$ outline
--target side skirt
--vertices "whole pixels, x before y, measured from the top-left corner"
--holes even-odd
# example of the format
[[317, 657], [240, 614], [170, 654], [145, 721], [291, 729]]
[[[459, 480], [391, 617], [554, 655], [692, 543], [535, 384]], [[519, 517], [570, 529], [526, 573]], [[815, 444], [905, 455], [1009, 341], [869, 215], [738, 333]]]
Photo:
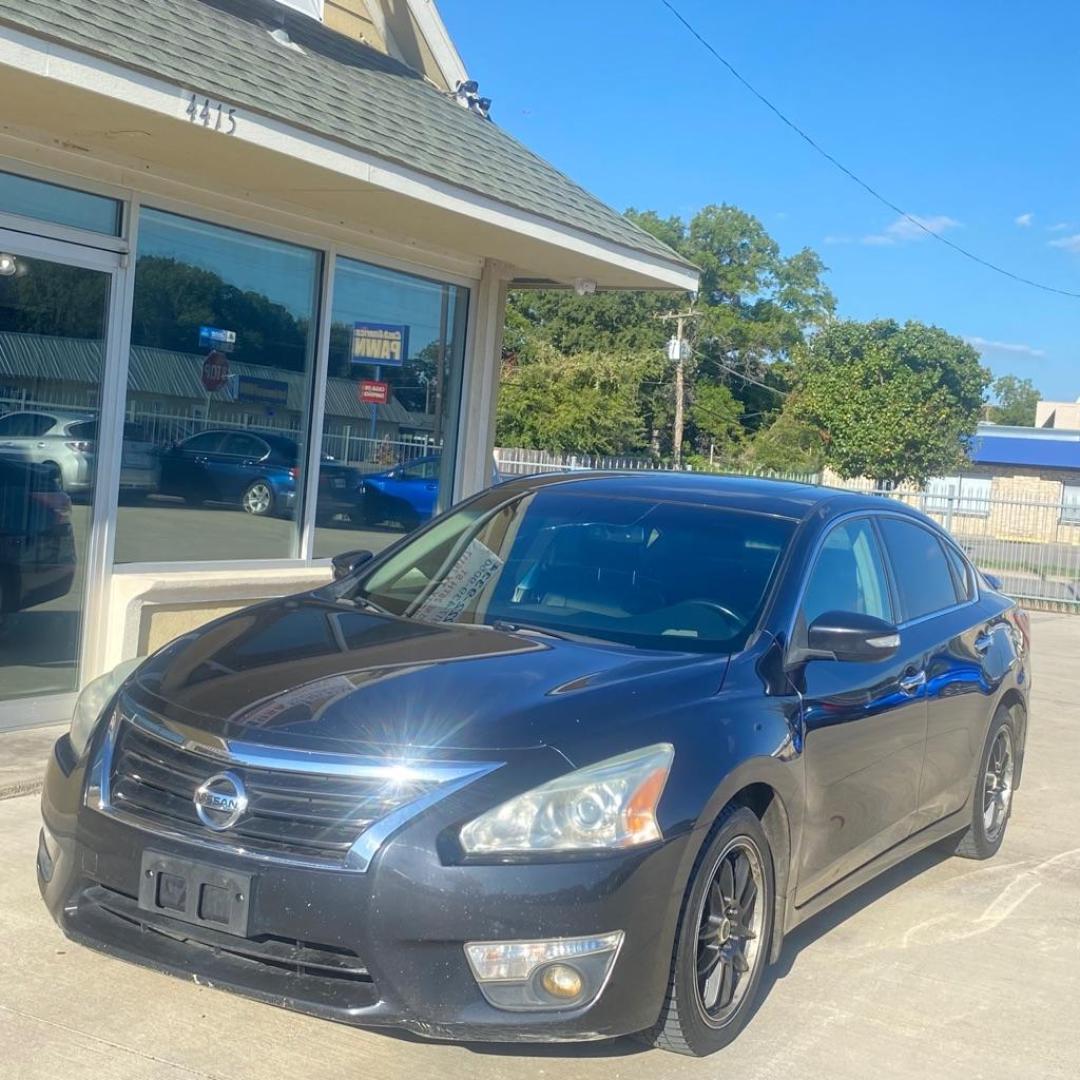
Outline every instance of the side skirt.
[[785, 932], [789, 932], [811, 917], [892, 867], [939, 841], [964, 829], [970, 820], [971, 808], [969, 803], [948, 816], [910, 836], [797, 907], [792, 894], [785, 921]]

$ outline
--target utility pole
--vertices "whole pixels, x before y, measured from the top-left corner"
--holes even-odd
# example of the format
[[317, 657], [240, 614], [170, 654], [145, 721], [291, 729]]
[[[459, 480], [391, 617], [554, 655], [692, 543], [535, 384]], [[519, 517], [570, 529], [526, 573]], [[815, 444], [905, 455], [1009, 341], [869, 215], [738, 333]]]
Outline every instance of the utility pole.
[[676, 334], [667, 344], [668, 358], [675, 362], [675, 411], [673, 429], [673, 463], [676, 469], [681, 468], [683, 435], [685, 422], [685, 362], [688, 348], [685, 336], [685, 320], [695, 317], [697, 313], [692, 308], [684, 312], [662, 314], [656, 317], [665, 321], [675, 320], [676, 326]]

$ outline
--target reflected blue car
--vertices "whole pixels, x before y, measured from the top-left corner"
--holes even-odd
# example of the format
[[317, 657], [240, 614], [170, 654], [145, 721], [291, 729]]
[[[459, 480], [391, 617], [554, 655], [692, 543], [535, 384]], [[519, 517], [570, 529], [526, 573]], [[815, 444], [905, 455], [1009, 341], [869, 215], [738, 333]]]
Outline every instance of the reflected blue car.
[[364, 476], [356, 488], [356, 508], [350, 515], [361, 524], [373, 525], [391, 522], [397, 523], [410, 530], [433, 517], [438, 504], [441, 455], [431, 455], [397, 465], [388, 470]]
[[[237, 505], [253, 516], [291, 516], [296, 508], [299, 447], [296, 441], [286, 436], [269, 433], [238, 430], [210, 430], [191, 436], [165, 451], [161, 458], [160, 494], [182, 498], [190, 504], [221, 503]], [[326, 458], [320, 468], [319, 512], [324, 515], [351, 508], [348, 493], [354, 477], [353, 471]]]

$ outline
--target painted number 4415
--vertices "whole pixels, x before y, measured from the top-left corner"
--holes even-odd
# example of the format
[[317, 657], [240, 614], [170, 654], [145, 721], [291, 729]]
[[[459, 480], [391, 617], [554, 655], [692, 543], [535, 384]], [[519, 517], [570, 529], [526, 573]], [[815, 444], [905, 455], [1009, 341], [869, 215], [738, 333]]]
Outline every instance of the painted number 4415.
[[192, 123], [197, 123], [207, 128], [230, 135], [237, 130], [236, 109], [225, 105], [220, 102], [215, 102], [208, 98], [200, 98], [197, 94], [192, 94], [185, 111]]

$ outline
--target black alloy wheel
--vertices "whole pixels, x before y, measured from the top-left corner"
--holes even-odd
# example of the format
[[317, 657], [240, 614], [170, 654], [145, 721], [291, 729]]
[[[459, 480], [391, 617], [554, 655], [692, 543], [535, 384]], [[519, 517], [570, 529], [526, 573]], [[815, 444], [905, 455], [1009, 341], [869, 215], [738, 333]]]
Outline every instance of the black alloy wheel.
[[990, 726], [973, 787], [971, 820], [965, 831], [949, 841], [956, 855], [981, 860], [990, 858], [1000, 849], [1012, 811], [1015, 791], [1019, 778], [1017, 731], [1022, 730], [1008, 708], [999, 707]]
[[775, 897], [774, 870], [769, 842], [757, 816], [748, 807], [730, 806], [721, 815], [693, 873], [680, 918], [668, 990], [659, 1020], [649, 1035], [655, 1046], [686, 1055], [705, 1056], [731, 1043], [752, 1016], [767, 962], [772, 938]]

